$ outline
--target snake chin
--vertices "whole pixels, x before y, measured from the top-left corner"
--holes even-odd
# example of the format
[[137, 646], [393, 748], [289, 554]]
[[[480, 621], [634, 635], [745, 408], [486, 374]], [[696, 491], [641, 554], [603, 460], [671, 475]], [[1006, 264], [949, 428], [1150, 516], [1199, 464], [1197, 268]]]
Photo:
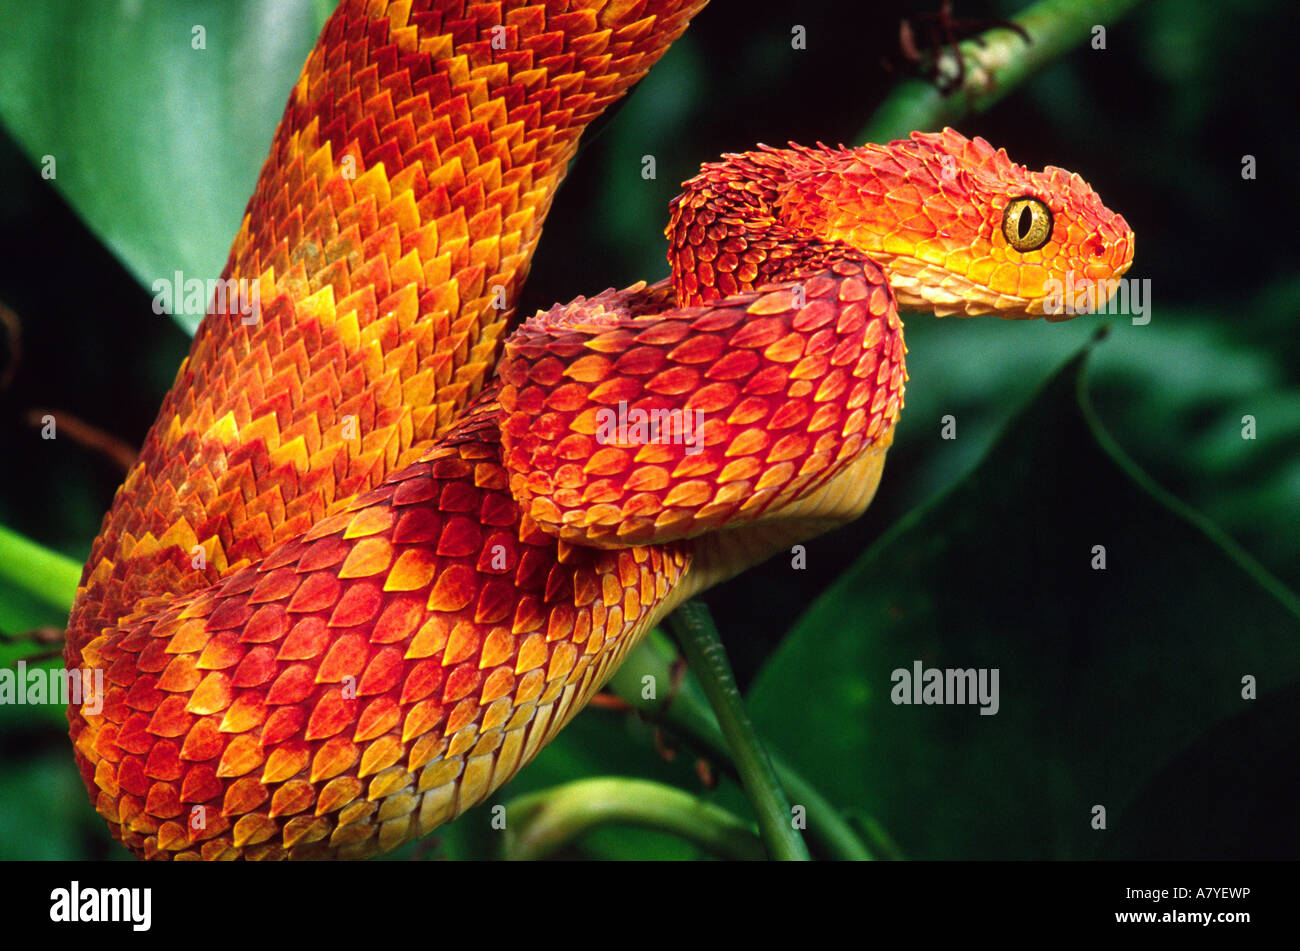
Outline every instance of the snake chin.
[[885, 457], [893, 438], [892, 429], [886, 436], [864, 451], [831, 480], [807, 495], [793, 501], [765, 519], [708, 533], [693, 540], [692, 567], [686, 578], [670, 596], [673, 604], [677, 604], [762, 562], [782, 551], [851, 522], [861, 516], [872, 502], [882, 476]]
[[1009, 319], [1036, 317], [1029, 309], [1033, 301], [997, 293], [976, 282], [947, 270], [909, 257], [893, 256], [883, 263], [891, 277], [891, 285], [901, 310], [930, 313], [940, 317], [952, 316], [967, 317], [994, 314]]

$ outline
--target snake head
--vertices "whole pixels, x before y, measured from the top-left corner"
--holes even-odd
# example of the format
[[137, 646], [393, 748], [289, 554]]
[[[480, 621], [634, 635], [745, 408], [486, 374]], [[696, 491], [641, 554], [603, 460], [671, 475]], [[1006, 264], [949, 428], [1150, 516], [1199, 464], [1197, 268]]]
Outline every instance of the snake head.
[[1078, 174], [1050, 166], [1036, 173], [1016, 164], [981, 138], [969, 139], [948, 127], [941, 133], [913, 133], [910, 139], [850, 149], [811, 151], [806, 173], [793, 180], [780, 202], [784, 220], [825, 240], [840, 240], [867, 253], [883, 267], [902, 308], [959, 316], [991, 314], [1006, 318], [1066, 319], [1087, 306], [1098, 310], [1116, 291], [1133, 258], [1135, 237], [1123, 217], [1111, 211]]

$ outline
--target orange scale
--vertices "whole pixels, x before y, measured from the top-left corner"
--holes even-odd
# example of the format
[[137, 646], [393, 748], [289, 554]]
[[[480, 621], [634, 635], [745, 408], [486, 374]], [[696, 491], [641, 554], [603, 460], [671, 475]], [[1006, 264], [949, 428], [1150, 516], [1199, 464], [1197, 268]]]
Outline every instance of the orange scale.
[[512, 498], [502, 493], [489, 493], [484, 495], [479, 506], [478, 519], [483, 525], [502, 527], [514, 527], [519, 517], [519, 510]]
[[[530, 547], [518, 551], [518, 563], [514, 567], [514, 586], [521, 591], [535, 591], [543, 589], [546, 585], [553, 562], [546, 551]], [[508, 554], [509, 550], [503, 544], [503, 552]], [[505, 560], [510, 564], [508, 556]]]
[[178, 792], [174, 784], [159, 782], [151, 786], [145, 799], [144, 810], [148, 815], [162, 819], [173, 818], [180, 815], [185, 811]]
[[166, 651], [166, 643], [158, 639], [151, 639], [149, 643], [139, 654], [136, 661], [137, 669], [143, 673], [159, 673], [170, 663], [171, 657]]
[[205, 626], [208, 632], [213, 632], [243, 627], [252, 615], [253, 609], [248, 606], [243, 599], [224, 600], [209, 617]]
[[158, 832], [158, 847], [160, 851], [168, 851], [172, 852], [181, 850], [190, 844], [189, 836], [184, 825], [176, 822], [167, 822], [160, 826]]
[[195, 690], [186, 706], [187, 712], [202, 715], [214, 714], [227, 708], [232, 700], [231, 677], [223, 671], [213, 671], [207, 675]]
[[389, 602], [371, 630], [370, 642], [374, 644], [386, 644], [399, 643], [408, 639], [415, 633], [424, 616], [425, 610], [423, 600], [409, 597], [398, 597]]
[[[211, 765], [204, 763], [196, 765], [189, 770], [183, 779], [179, 799], [184, 803], [204, 803], [222, 796], [223, 785], [216, 775], [215, 768]], [[168, 818], [159, 814], [163, 818]]]
[[285, 608], [277, 604], [262, 606], [254, 613], [239, 635], [241, 641], [247, 643], [267, 643], [277, 641], [289, 631], [290, 623]]
[[763, 368], [750, 377], [742, 389], [745, 394], [761, 396], [779, 394], [785, 390], [788, 379], [788, 370], [778, 365]]
[[[110, 723], [101, 723], [98, 731], [92, 734], [84, 731], [77, 739], [79, 748], [92, 743], [95, 755], [113, 762], [122, 761], [125, 754], [146, 755], [156, 740], [156, 734], [151, 734], [148, 729], [152, 719], [144, 713], [135, 713], [127, 717], [120, 726]], [[167, 705], [167, 700], [159, 707]]]
[[790, 433], [779, 439], [768, 454], [766, 461], [768, 465], [800, 458], [809, 451], [810, 440], [802, 433]]
[[242, 659], [231, 678], [231, 686], [238, 688], [256, 687], [268, 681], [278, 670], [273, 647], [260, 646], [253, 649]]
[[395, 488], [391, 501], [394, 506], [405, 506], [428, 501], [432, 499], [437, 495], [439, 490], [437, 484], [433, 479], [428, 477], [428, 466], [413, 466], [410, 470], [419, 470], [403, 481]]
[[308, 665], [303, 663], [295, 663], [286, 668], [277, 678], [267, 694], [266, 702], [270, 705], [295, 705], [300, 703], [313, 693], [315, 686], [314, 670]]
[[318, 616], [302, 618], [293, 626], [276, 655], [276, 660], [309, 660], [319, 655], [329, 643], [331, 636], [324, 619]]
[[310, 715], [304, 736], [309, 741], [320, 740], [335, 736], [352, 724], [356, 719], [359, 703], [355, 698], [344, 697], [340, 690], [331, 690], [324, 693]]
[[[110, 685], [105, 688], [103, 699], [103, 707], [99, 714], [102, 718], [114, 723], [122, 723], [131, 712], [126, 703], [127, 691], [120, 686]], [[83, 692], [83, 699], [89, 702], [93, 697], [93, 686], [92, 690]]]
[[263, 764], [264, 758], [264, 750], [256, 737], [250, 734], [244, 734], [234, 738], [222, 754], [216, 772], [217, 777], [227, 778], [244, 776]]
[[387, 570], [393, 559], [393, 546], [387, 538], [379, 537], [369, 537], [361, 540], [352, 550], [337, 573], [338, 578], [359, 578], [370, 577]]
[[[645, 382], [644, 391], [666, 396], [679, 396], [694, 390], [699, 386], [700, 372], [692, 368], [679, 366], [668, 368]], [[591, 399], [603, 402], [613, 403], [621, 399], [630, 400], [638, 395], [641, 387], [638, 383], [635, 391], [626, 391], [620, 396], [614, 396], [618, 391], [617, 387], [611, 386], [600, 397], [594, 391]]]
[[480, 646], [481, 631], [477, 624], [462, 621], [455, 624], [451, 630], [443, 654], [442, 663], [445, 667], [468, 659], [476, 654]]
[[423, 700], [444, 683], [445, 672], [443, 665], [434, 659], [417, 663], [404, 678], [400, 702], [403, 706]]
[[[400, 555], [385, 579], [383, 587], [384, 592], [401, 591], [413, 591], [423, 589], [431, 583], [437, 570], [438, 558], [434, 553], [426, 549], [409, 549]], [[377, 628], [382, 624], [383, 616], [377, 624]], [[378, 635], [371, 635], [378, 641]], [[419, 606], [423, 609], [423, 601]]]
[[184, 768], [180, 758], [180, 749], [176, 742], [168, 741], [158, 741], [150, 751], [143, 768], [144, 775], [154, 780], [175, 781], [181, 778]]
[[247, 692], [235, 699], [225, 713], [219, 728], [222, 733], [242, 733], [261, 725], [267, 717], [267, 706], [259, 693]]
[[362, 633], [350, 633], [337, 638], [330, 647], [320, 666], [315, 678], [316, 683], [339, 683], [346, 677], [358, 677], [364, 669], [369, 656], [368, 638]]
[[848, 379], [846, 374], [839, 369], [825, 376], [813, 397], [814, 402], [823, 403], [836, 399], [844, 393], [848, 386]]
[[[147, 731], [155, 736], [169, 738], [184, 735], [194, 723], [195, 718], [185, 711], [186, 696], [172, 696], [163, 701], [148, 722]], [[120, 735], [117, 742], [128, 752], [144, 751], [128, 747], [124, 741], [136, 740], [133, 746], [137, 745], [142, 737], [145, 742], [150, 742], [141, 730], [140, 738], [136, 738]], [[122, 733], [127, 733], [125, 724]]]
[[125, 694], [124, 704], [132, 709], [148, 713], [156, 709], [166, 696], [158, 687], [157, 678], [147, 675], [139, 677]]
[[[619, 356], [613, 367], [613, 374], [631, 376], [646, 376], [660, 370], [667, 359], [661, 349], [648, 346], [635, 346]], [[586, 390], [575, 386], [571, 409], [575, 409], [586, 401], [587, 394]], [[554, 402], [560, 391], [557, 391], [548, 402], [557, 410], [565, 407]], [[562, 402], [569, 403], [567, 398]]]
[[361, 761], [357, 772], [358, 778], [369, 777], [395, 764], [401, 757], [404, 750], [403, 744], [394, 736], [384, 736], [368, 746], [362, 754]]
[[449, 612], [458, 611], [468, 606], [473, 600], [477, 592], [477, 575], [469, 566], [459, 565], [450, 565], [440, 574], [431, 592], [427, 603], [430, 610]]
[[735, 385], [725, 382], [707, 384], [692, 393], [686, 402], [685, 408], [689, 410], [695, 410], [707, 413], [721, 413], [738, 400], [739, 390]]
[[773, 430], [786, 429], [799, 425], [808, 418], [811, 408], [807, 402], [797, 399], [786, 402], [777, 409], [768, 423], [768, 428]]
[[196, 762], [209, 760], [219, 755], [224, 748], [228, 738], [220, 733], [216, 717], [203, 717], [198, 720], [189, 731], [180, 752], [180, 759]]
[[222, 670], [238, 664], [244, 656], [246, 648], [240, 644], [240, 634], [229, 632], [214, 637], [204, 648], [196, 664], [198, 670]]
[[392, 533], [393, 544], [417, 544], [430, 542], [437, 538], [441, 530], [442, 519], [437, 512], [426, 506], [421, 506], [402, 513]]
[[154, 630], [155, 636], [171, 636], [166, 649], [169, 654], [180, 654], [191, 653], [201, 650], [211, 636], [202, 617], [192, 616], [182, 622], [172, 631], [160, 624]]
[[346, 586], [343, 596], [339, 601], [328, 622], [328, 627], [356, 627], [373, 621], [378, 615], [384, 603], [384, 594], [380, 586], [372, 582], [360, 582]]
[[397, 702], [388, 696], [377, 698], [365, 707], [360, 716], [353, 737], [354, 742], [364, 743], [392, 730], [400, 722], [401, 712]]
[[346, 737], [334, 736], [323, 743], [312, 760], [309, 778], [314, 783], [333, 778], [351, 768], [360, 757], [360, 749]]
[[259, 605], [270, 602], [278, 601], [291, 595], [295, 592], [301, 579], [299, 573], [292, 568], [287, 567], [265, 574], [249, 596], [247, 604], [252, 605]]
[[357, 689], [357, 696], [369, 696], [387, 692], [393, 689], [400, 683], [405, 667], [405, 661], [401, 651], [393, 648], [386, 648], [377, 652], [369, 661]]
[[309, 576], [301, 585], [286, 608], [291, 613], [314, 613], [331, 608], [340, 596], [342, 585], [331, 573], [319, 572]]
[[[304, 780], [291, 780], [277, 789], [271, 799], [269, 816], [273, 818], [296, 815], [309, 809], [316, 801], [316, 789], [312, 784]], [[243, 813], [249, 810], [238, 810]]]
[[306, 715], [303, 709], [297, 706], [286, 706], [270, 712], [266, 719], [260, 738], [261, 743], [268, 748], [278, 745], [298, 733], [306, 719]]
[[438, 702], [431, 699], [425, 699], [415, 704], [408, 713], [403, 724], [402, 737], [402, 743], [408, 743], [414, 739], [423, 735], [433, 728], [443, 718], [444, 710]]
[[146, 774], [144, 764], [140, 758], [133, 757], [126, 760], [118, 767], [116, 777], [117, 784], [123, 792], [142, 798], [148, 795], [151, 783], [149, 778]]
[[276, 834], [277, 827], [274, 821], [263, 815], [253, 813], [245, 815], [235, 823], [232, 832], [232, 845], [237, 849], [241, 849], [264, 842]]
[[752, 350], [734, 350], [725, 354], [705, 371], [705, 377], [714, 380], [737, 380], [747, 376], [754, 372], [760, 364], [760, 356]]
[[581, 607], [591, 604], [600, 594], [600, 584], [595, 573], [586, 567], [574, 571], [572, 580], [573, 588], [573, 599], [575, 606]]
[[[481, 712], [481, 708], [476, 698], [471, 697], [463, 700], [453, 708], [447, 718], [447, 722], [442, 732], [445, 737], [455, 737], [448, 751], [448, 756], [455, 756], [465, 748], [463, 744], [458, 748], [457, 743], [463, 741], [462, 731], [477, 720]], [[472, 733], [469, 740], [472, 742]]]
[[481, 550], [483, 533], [479, 525], [470, 518], [455, 514], [447, 519], [438, 538], [436, 550], [437, 555], [450, 558], [468, 557]]

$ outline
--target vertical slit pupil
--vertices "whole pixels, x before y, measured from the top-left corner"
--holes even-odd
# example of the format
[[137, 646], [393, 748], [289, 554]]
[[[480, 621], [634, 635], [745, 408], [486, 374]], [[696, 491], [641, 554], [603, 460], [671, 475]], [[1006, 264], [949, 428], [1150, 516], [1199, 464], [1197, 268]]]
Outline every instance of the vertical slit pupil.
[[1030, 208], [1027, 204], [1022, 210], [1018, 222], [1018, 231], [1020, 239], [1023, 240], [1028, 236], [1032, 223], [1032, 213]]

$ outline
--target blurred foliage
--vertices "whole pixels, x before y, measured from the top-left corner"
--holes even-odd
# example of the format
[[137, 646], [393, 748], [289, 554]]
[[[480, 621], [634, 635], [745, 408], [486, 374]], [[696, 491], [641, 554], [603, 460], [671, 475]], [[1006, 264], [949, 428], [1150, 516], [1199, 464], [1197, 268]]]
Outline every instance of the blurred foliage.
[[[762, 733], [823, 793], [853, 814], [875, 816], [911, 857], [1294, 856], [1300, 836], [1284, 795], [1294, 781], [1299, 705], [1297, 620], [1255, 582], [1234, 554], [1138, 485], [1095, 436], [1099, 425], [1158, 483], [1223, 529], [1294, 591], [1300, 586], [1300, 268], [1278, 211], [1300, 204], [1300, 140], [1283, 109], [1300, 9], [1279, 1], [1163, 0], [1108, 28], [1105, 50], [1079, 47], [985, 113], [958, 123], [1034, 169], [1051, 163], [1079, 171], [1139, 235], [1132, 278], [1151, 279], [1151, 323], [1104, 316], [1057, 324], [907, 316], [908, 398], [877, 501], [862, 520], [809, 543], [807, 571], [778, 558], [707, 595]], [[10, 137], [0, 137], [0, 299], [21, 318], [21, 347], [0, 338], [0, 367], [21, 350], [13, 381], [0, 399], [0, 524], [82, 560], [122, 473], [68, 440], [43, 441], [25, 419], [34, 408], [67, 411], [138, 445], [189, 343], [178, 326], [150, 311], [150, 278], [219, 266], [322, 6], [319, 2], [174, 5], [143, 1], [29, 5], [0, 0], [0, 116]], [[703, 161], [762, 142], [852, 142], [896, 80], [898, 18], [936, 9], [938, 0], [910, 0], [850, 8], [830, 0], [788, 5], [715, 0], [583, 152], [553, 207], [520, 311], [662, 275], [666, 204]], [[0, 858], [123, 857], [85, 801], [56, 709], [0, 707]], [[732, 779], [707, 789], [688, 745], [666, 761], [652, 726], [626, 714], [593, 709], [577, 719], [497, 800], [586, 776], [618, 774], [671, 783], [748, 815]], [[896, 707], [885, 701], [890, 671], [917, 658], [932, 666], [1001, 667], [1002, 712], [982, 718], [970, 707]], [[687, 858], [696, 850], [664, 835], [611, 827], [592, 832], [566, 856]], [[396, 857], [494, 855], [483, 806]], [[61, 621], [39, 603], [0, 588], [0, 630]], [[1074, 356], [1103, 321], [1113, 332], [1088, 358], [1090, 419], [1076, 398]], [[960, 17], [1008, 17], [1024, 4], [957, 0]], [[1086, 826], [1092, 804], [1108, 805], [1111, 829], [1102, 840]], [[208, 25], [208, 59], [189, 54], [190, 22]], [[1259, 675], [1262, 699], [1250, 706], [1237, 699], [1243, 673]], [[32, 163], [60, 148], [58, 189]], [[1108, 544], [1109, 570], [1088, 569], [1091, 544]], [[939, 438], [944, 415], [957, 417], [958, 439]], [[807, 28], [808, 49], [790, 49], [794, 24]], [[1256, 156], [1258, 179], [1242, 180], [1242, 156]], [[657, 157], [657, 179], [640, 178], [645, 154]], [[1256, 418], [1258, 439], [1242, 439], [1242, 416]], [[14, 24], [44, 24], [40, 43]]]
[[[58, 0], [37, 4], [0, 1], [0, 58], [7, 80], [0, 88], [0, 110], [10, 131], [31, 158], [55, 160], [52, 184], [145, 287], [178, 269], [188, 276], [214, 276], [221, 269], [290, 89], [327, 15], [329, 5], [311, 0], [271, 3], [260, 0], [204, 0], [182, 4], [148, 0], [119, 3]], [[199, 317], [177, 318], [192, 331]]]
[[[760, 730], [836, 802], [877, 816], [914, 858], [1079, 859], [1143, 831], [1124, 821], [1125, 809], [1158, 768], [1207, 729], [1252, 707], [1241, 695], [1243, 675], [1252, 675], [1264, 694], [1300, 676], [1300, 601], [1286, 605], [1268, 594], [1234, 556], [1133, 481], [1124, 463], [1105, 452], [1089, 422], [1081, 358], [1070, 362], [1011, 424], [976, 470], [945, 496], [909, 515], [872, 548], [807, 611], [753, 683], [750, 700]], [[999, 670], [997, 715], [982, 716], [977, 706], [908, 706], [891, 702], [893, 670], [910, 670], [915, 659], [927, 667]], [[1159, 855], [1213, 827], [1237, 826], [1244, 820], [1239, 812], [1206, 817], [1194, 810], [1148, 853]], [[1270, 770], [1251, 777], [1258, 799], [1284, 815], [1295, 790]], [[790, 704], [791, 684], [816, 684], [817, 704]], [[1107, 808], [1109, 835], [1100, 837], [1089, 824], [1096, 803]], [[1061, 506], [1059, 485], [1077, 481], [1088, 488]], [[1187, 800], [1171, 794], [1161, 803], [1165, 813], [1180, 813]], [[1106, 570], [1091, 567], [1097, 545], [1105, 548]], [[1300, 739], [1300, 715], [1285, 724], [1286, 734]]]

